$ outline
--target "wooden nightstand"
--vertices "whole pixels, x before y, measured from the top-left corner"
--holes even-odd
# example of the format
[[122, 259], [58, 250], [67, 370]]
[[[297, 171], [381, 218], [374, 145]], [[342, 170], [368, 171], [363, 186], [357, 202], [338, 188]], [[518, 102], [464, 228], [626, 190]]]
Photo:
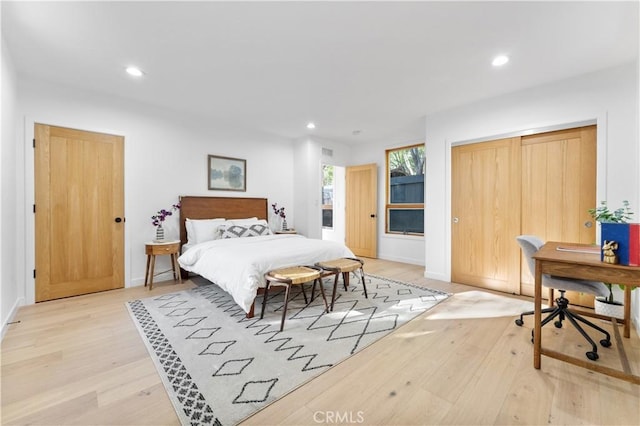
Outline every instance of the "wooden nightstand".
[[294, 229], [289, 229], [287, 230], [281, 230], [275, 231], [275, 234], [297, 234], [297, 231]]
[[168, 241], [166, 242], [153, 242], [145, 243], [145, 252], [147, 256], [145, 279], [145, 286], [149, 285], [149, 290], [152, 289], [154, 276], [169, 271], [164, 271], [154, 275], [155, 261], [156, 256], [163, 255], [170, 255], [174, 280], [182, 284], [180, 270], [177, 259], [178, 259], [180, 248], [180, 241]]

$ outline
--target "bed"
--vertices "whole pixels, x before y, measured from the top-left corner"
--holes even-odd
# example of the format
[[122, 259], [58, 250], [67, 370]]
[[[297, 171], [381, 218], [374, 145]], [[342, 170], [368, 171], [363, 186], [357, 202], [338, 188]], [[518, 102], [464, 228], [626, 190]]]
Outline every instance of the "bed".
[[[344, 257], [354, 257], [353, 253], [343, 244], [335, 242], [308, 238], [293, 234], [274, 234], [262, 228], [267, 225], [268, 209], [268, 200], [263, 198], [211, 197], [183, 196], [180, 200], [180, 237], [183, 248], [182, 254], [178, 260], [183, 270], [202, 276], [229, 293], [249, 317], [253, 316], [255, 298], [264, 288], [264, 274], [270, 270], [283, 267], [302, 265], [311, 265], [317, 262]], [[249, 236], [232, 234], [238, 230], [247, 232]], [[219, 234], [215, 239], [210, 237], [213, 228]]]

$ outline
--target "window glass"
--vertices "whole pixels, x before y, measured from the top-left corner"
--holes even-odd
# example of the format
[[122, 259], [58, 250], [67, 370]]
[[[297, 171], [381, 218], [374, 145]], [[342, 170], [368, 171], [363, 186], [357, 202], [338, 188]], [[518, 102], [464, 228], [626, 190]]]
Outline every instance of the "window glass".
[[388, 228], [390, 232], [394, 232], [406, 234], [424, 234], [424, 209], [388, 209]]
[[419, 235], [424, 235], [424, 185], [425, 163], [425, 153], [424, 144], [386, 150], [387, 201], [386, 206], [386, 232]]

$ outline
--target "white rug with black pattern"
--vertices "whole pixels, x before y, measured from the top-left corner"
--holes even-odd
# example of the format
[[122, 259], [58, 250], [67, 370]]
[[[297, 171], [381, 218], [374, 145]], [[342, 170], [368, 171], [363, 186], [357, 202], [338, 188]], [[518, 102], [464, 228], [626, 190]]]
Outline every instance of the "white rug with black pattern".
[[[182, 424], [235, 424], [397, 328], [447, 298], [448, 294], [367, 274], [368, 299], [364, 297], [361, 284], [353, 277], [348, 292], [339, 287], [333, 312], [325, 314], [321, 296], [305, 307], [302, 293], [292, 292], [283, 333], [279, 331], [283, 302], [283, 292], [270, 293], [264, 320], [258, 319], [262, 295], [256, 299], [256, 317], [248, 319], [227, 293], [214, 285], [205, 285], [189, 290], [128, 302], [129, 310], [154, 361]], [[325, 287], [329, 303], [332, 284], [327, 281]]]

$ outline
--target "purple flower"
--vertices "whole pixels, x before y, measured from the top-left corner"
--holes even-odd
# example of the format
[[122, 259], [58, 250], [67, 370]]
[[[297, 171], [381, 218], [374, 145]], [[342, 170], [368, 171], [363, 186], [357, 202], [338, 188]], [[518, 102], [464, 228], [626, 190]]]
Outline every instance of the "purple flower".
[[152, 221], [152, 225], [156, 227], [160, 226], [165, 220], [167, 217], [172, 215], [174, 211], [178, 210], [181, 206], [180, 203], [176, 203], [178, 204], [173, 204], [170, 210], [161, 209], [161, 210], [151, 217]]
[[280, 216], [282, 219], [286, 219], [285, 208], [283, 207], [277, 208], [277, 203], [273, 203], [272, 206], [274, 213], [276, 216]]

